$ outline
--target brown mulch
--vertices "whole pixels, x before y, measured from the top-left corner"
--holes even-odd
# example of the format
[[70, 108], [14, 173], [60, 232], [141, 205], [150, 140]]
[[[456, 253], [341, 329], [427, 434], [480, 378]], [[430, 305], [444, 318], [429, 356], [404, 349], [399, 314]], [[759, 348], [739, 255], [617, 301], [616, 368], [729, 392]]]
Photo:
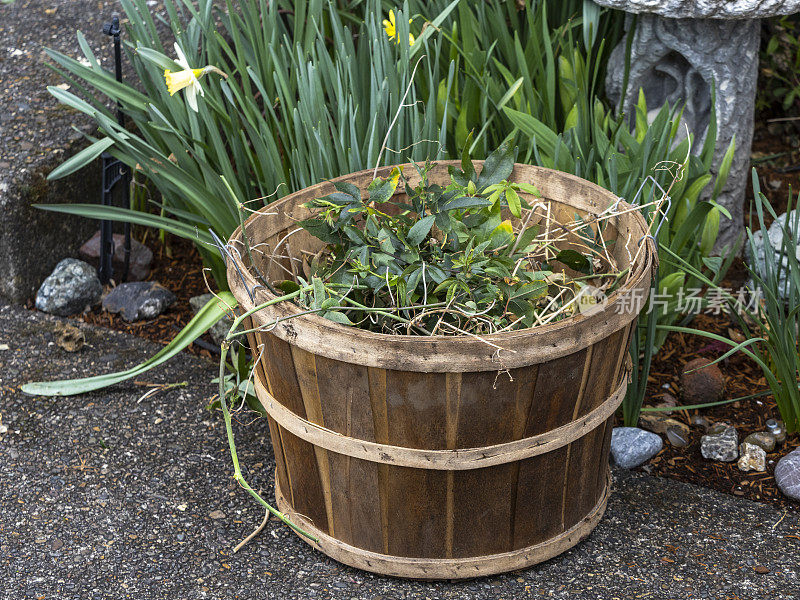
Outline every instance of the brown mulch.
[[[151, 235], [145, 242], [152, 249], [154, 257], [148, 280], [156, 281], [174, 293], [178, 299], [170, 308], [153, 320], [128, 323], [118, 314], [107, 313], [99, 306], [78, 317], [85, 322], [136, 335], [166, 345], [194, 316], [189, 303], [189, 299], [209, 291], [203, 278], [201, 257], [192, 243], [180, 238], [170, 237], [166, 246]], [[215, 354], [198, 344], [193, 343], [187, 349], [190, 353], [216, 359]], [[201, 339], [209, 345], [214, 344], [206, 334]], [[213, 278], [209, 275], [209, 284], [214, 285]]]
[[[690, 425], [690, 444], [685, 447], [674, 447], [666, 440], [663, 450], [642, 469], [650, 473], [710, 487], [723, 492], [798, 510], [797, 503], [793, 504], [778, 490], [773, 477], [774, 468], [780, 458], [800, 445], [800, 436], [794, 435], [767, 457], [768, 469], [767, 473], [741, 472], [735, 462], [727, 463], [703, 459], [700, 450], [700, 440], [704, 432], [703, 427], [691, 426], [691, 417], [696, 414], [703, 415], [710, 423], [725, 422], [737, 427], [740, 442], [750, 433], [765, 430], [765, 421], [770, 418], [780, 419], [780, 413], [771, 395], [706, 409], [673, 411], [669, 416]], [[659, 395], [665, 392], [672, 394], [681, 404], [679, 380], [682, 368], [689, 361], [699, 357], [713, 360], [724, 354], [728, 347], [703, 337], [672, 332], [654, 360], [648, 384], [648, 399], [644, 404], [654, 406], [660, 402]], [[726, 398], [731, 399], [750, 395], [768, 388], [759, 366], [742, 353], [736, 353], [718, 364], [726, 380]], [[736, 325], [727, 315], [700, 314], [692, 321], [691, 327], [730, 337], [729, 330], [739, 331]]]
[[[705, 460], [700, 454], [700, 439], [703, 434], [702, 427], [691, 427], [689, 446], [681, 448], [672, 447], [666, 440], [664, 449], [643, 469], [658, 475], [706, 486], [728, 493], [797, 510], [798, 505], [789, 501], [777, 488], [773, 475], [775, 466], [781, 457], [800, 446], [800, 435], [794, 435], [767, 457], [767, 473], [746, 473], [739, 470], [736, 464]], [[796, 199], [800, 186], [800, 165], [800, 148], [798, 128], [793, 122], [767, 126], [766, 119], [756, 126], [752, 153], [763, 193], [767, 196], [777, 214], [784, 212], [790, 192]], [[703, 337], [674, 333], [669, 335], [662, 349], [654, 358], [648, 385], [648, 398], [644, 405], [657, 405], [659, 393], [668, 392], [680, 400], [679, 379], [683, 365], [698, 357], [716, 359], [729, 348]], [[736, 427], [740, 441], [750, 433], [764, 430], [765, 420], [781, 417], [772, 395], [763, 397], [701, 410], [675, 412], [669, 415], [690, 425], [691, 415], [700, 414], [712, 422], [726, 422]], [[758, 365], [740, 352], [719, 364], [726, 381], [726, 398], [730, 399], [750, 395], [768, 388]], [[734, 320], [723, 314], [713, 315], [703, 314], [696, 317], [689, 326], [729, 337], [740, 330]], [[748, 277], [743, 261], [736, 259], [723, 285], [737, 290]], [[748, 183], [745, 205], [745, 224], [750, 222], [748, 212], [753, 196], [752, 188]], [[782, 155], [769, 160], [759, 160], [776, 154]]]
[[[777, 215], [786, 211], [788, 199], [791, 193], [795, 206], [800, 189], [800, 132], [798, 122], [768, 123], [764, 121], [757, 125], [754, 135], [751, 156], [758, 175], [762, 193], [768, 198]], [[749, 209], [752, 205], [753, 190], [748, 177], [745, 199], [745, 224], [750, 225]], [[753, 226], [758, 227], [757, 218], [753, 209]], [[765, 214], [765, 222], [768, 227], [773, 220]], [[778, 154], [777, 158], [768, 158]]]

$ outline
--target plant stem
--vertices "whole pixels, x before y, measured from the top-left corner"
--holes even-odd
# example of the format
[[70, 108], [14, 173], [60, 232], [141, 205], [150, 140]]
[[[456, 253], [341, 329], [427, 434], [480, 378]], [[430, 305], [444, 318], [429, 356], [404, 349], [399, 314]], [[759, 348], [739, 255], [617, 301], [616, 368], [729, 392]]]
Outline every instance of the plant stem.
[[227, 338], [221, 345], [221, 353], [219, 373], [219, 392], [220, 404], [223, 414], [231, 457], [234, 467], [234, 479], [263, 506], [272, 514], [298, 533], [315, 542], [319, 541], [315, 537], [290, 521], [289, 518], [266, 502], [256, 491], [251, 488], [242, 475], [232, 429], [232, 421], [226, 399], [226, 392], [224, 388], [225, 361], [230, 343]]

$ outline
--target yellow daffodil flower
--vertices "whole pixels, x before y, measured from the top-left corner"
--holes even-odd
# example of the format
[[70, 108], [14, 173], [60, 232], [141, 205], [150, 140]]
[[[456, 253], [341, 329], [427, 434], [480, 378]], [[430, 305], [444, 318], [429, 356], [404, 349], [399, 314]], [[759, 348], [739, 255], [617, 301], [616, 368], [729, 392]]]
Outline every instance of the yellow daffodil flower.
[[209, 65], [205, 67], [195, 69], [191, 68], [183, 52], [176, 42], [174, 46], [177, 56], [176, 63], [183, 68], [183, 70], [174, 72], [170, 70], [165, 70], [164, 75], [168, 91], [171, 96], [180, 90], [185, 89], [186, 100], [192, 110], [198, 112], [197, 95], [204, 96], [204, 91], [198, 80], [204, 75], [211, 72], [215, 72], [227, 78], [226, 74], [216, 67]]
[[169, 93], [172, 95], [184, 88], [194, 84], [197, 79], [203, 75], [203, 69], [189, 69], [181, 71], [173, 72], [165, 69], [165, 77]]
[[[386, 33], [390, 39], [395, 39], [397, 33], [396, 22], [396, 18], [393, 10], [389, 10], [389, 20], [384, 19], [382, 22]], [[413, 35], [409, 32], [409, 45], [413, 45], [415, 39]], [[409, 19], [409, 24], [411, 24], [413, 20]]]

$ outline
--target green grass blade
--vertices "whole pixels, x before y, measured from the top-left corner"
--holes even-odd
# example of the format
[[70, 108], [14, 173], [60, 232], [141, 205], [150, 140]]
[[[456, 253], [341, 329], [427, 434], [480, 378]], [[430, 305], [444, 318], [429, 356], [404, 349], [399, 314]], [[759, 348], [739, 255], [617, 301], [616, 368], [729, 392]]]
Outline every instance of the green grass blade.
[[33, 382], [23, 385], [21, 389], [25, 394], [41, 396], [68, 396], [81, 394], [107, 387], [139, 375], [167, 361], [184, 349], [226, 315], [230, 308], [236, 308], [237, 302], [230, 292], [221, 292], [218, 299], [213, 297], [176, 336], [173, 340], [152, 357], [146, 361], [130, 369], [115, 373], [79, 379], [47, 382]]

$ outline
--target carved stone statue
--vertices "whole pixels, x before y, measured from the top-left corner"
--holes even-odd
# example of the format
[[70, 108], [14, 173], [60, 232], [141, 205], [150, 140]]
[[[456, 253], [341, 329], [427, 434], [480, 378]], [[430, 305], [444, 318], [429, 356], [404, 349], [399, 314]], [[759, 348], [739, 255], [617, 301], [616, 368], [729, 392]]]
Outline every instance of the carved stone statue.
[[[629, 113], [635, 104], [639, 88], [643, 89], [649, 106], [659, 106], [666, 101], [685, 103], [683, 118], [695, 136], [694, 150], [699, 153], [708, 127], [711, 111], [712, 85], [716, 87], [717, 149], [712, 169], [715, 173], [732, 137], [736, 138], [736, 151], [728, 179], [718, 201], [730, 211], [733, 220], [721, 219], [717, 249], [733, 243], [742, 229], [744, 195], [748, 183], [760, 36], [760, 17], [800, 12], [800, 0], [596, 0], [597, 4], [639, 14], [632, 46], [629, 78], [624, 106]], [[625, 40], [611, 54], [608, 67], [607, 92], [612, 101], [618, 102], [622, 95], [625, 59]]]

